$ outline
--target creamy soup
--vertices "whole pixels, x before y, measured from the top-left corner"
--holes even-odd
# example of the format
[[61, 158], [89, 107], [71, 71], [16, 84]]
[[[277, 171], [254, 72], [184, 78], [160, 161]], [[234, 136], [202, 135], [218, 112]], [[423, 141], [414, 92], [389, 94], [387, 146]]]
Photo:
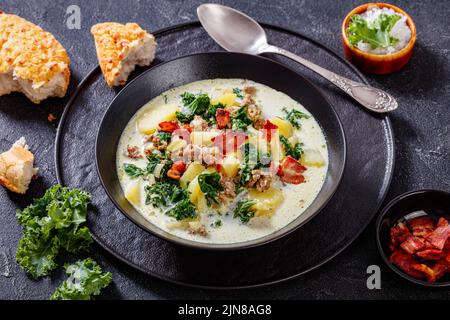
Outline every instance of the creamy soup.
[[148, 102], [132, 117], [121, 136], [117, 151], [117, 166], [118, 176], [126, 198], [145, 218], [158, 227], [179, 237], [195, 241], [220, 244], [241, 242], [265, 236], [278, 230], [298, 218], [315, 199], [325, 181], [328, 165], [328, 152], [325, 137], [318, 123], [302, 105], [283, 93], [253, 81], [240, 79], [213, 79], [195, 82], [169, 90]]

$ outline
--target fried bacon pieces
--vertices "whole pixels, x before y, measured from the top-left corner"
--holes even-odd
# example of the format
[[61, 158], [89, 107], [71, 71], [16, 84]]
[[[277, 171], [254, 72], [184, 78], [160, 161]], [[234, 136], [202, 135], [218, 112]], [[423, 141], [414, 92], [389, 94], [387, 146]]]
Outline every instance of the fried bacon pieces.
[[390, 230], [391, 240], [390, 248], [393, 252], [390, 257], [389, 261], [409, 275], [419, 279], [425, 279], [429, 282], [434, 282], [445, 275], [446, 273], [450, 273], [450, 225], [447, 219], [440, 217], [436, 225], [432, 217], [426, 216], [409, 220], [406, 222], [399, 222]]

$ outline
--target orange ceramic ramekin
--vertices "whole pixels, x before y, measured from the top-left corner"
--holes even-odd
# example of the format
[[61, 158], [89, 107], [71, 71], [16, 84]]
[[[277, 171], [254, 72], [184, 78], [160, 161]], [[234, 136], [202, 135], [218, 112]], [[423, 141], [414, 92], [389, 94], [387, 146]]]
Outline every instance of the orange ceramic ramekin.
[[[347, 59], [354, 63], [357, 67], [366, 72], [376, 74], [386, 74], [391, 73], [400, 69], [409, 61], [416, 39], [416, 27], [411, 17], [398, 7], [384, 3], [368, 3], [357, 7], [350, 12], [345, 18], [342, 25], [342, 34], [344, 49], [344, 53]], [[383, 7], [390, 8], [399, 13], [407, 17], [406, 22], [411, 31], [411, 38], [408, 44], [404, 48], [397, 52], [391, 54], [381, 55], [370, 53], [360, 50], [356, 47], [352, 47], [348, 39], [346, 30], [351, 18], [355, 14], [359, 14], [364, 12], [371, 6]]]

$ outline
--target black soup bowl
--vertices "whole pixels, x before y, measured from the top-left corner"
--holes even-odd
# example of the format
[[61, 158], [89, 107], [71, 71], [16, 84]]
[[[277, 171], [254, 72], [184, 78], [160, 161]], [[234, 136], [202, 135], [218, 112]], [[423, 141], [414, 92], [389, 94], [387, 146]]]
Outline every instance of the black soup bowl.
[[[105, 190], [112, 201], [123, 214], [140, 227], [154, 235], [177, 244], [199, 249], [218, 250], [227, 250], [242, 249], [264, 244], [279, 238], [295, 230], [308, 221], [322, 209], [336, 191], [344, 170], [346, 155], [346, 148], [344, 132], [340, 121], [335, 111], [317, 87], [297, 73], [284, 65], [263, 57], [237, 53], [218, 52], [189, 55], [154, 66], [129, 83], [114, 99], [104, 114], [97, 134], [96, 147], [96, 158], [97, 170]], [[184, 239], [169, 233], [148, 221], [126, 200], [116, 172], [116, 152], [122, 132], [133, 115], [147, 102], [167, 90], [196, 81], [216, 78], [236, 78], [253, 80], [285, 93], [306, 107], [320, 125], [326, 137], [329, 154], [329, 167], [325, 182], [316, 199], [298, 218], [279, 230], [260, 238], [243, 242], [222, 244], [210, 244]]]

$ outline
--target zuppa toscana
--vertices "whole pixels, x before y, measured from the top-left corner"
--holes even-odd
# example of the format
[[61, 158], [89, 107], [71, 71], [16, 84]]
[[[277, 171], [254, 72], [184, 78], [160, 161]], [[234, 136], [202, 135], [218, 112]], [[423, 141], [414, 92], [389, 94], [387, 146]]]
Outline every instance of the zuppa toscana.
[[123, 132], [118, 145], [116, 161], [119, 179], [126, 198], [145, 218], [160, 228], [185, 239], [211, 243], [235, 243], [258, 238], [279, 230], [299, 216], [313, 201], [322, 187], [328, 169], [328, 152], [325, 138], [318, 123], [303, 106], [286, 95], [269, 87], [249, 80], [237, 79], [209, 79], [195, 82], [166, 91], [143, 106], [130, 120]]

